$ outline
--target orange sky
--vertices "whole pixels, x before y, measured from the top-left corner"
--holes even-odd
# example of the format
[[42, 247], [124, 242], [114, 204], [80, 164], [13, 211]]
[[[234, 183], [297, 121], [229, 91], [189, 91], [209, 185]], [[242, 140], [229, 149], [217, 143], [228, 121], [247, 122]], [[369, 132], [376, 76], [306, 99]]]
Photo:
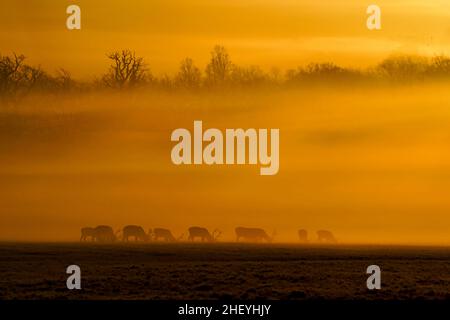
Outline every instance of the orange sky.
[[[428, 1], [424, 0], [408, 1], [404, 0], [376, 1], [382, 10], [382, 31], [368, 31], [365, 25], [367, 1], [355, 0], [336, 1], [296, 0], [214, 0], [149, 0], [122, 1], [100, 0], [95, 1], [3, 0], [0, 6], [0, 52], [7, 53], [14, 51], [26, 54], [32, 62], [51, 70], [61, 67], [68, 69], [76, 76], [87, 77], [103, 72], [107, 65], [105, 53], [122, 48], [130, 48], [146, 58], [155, 73], [174, 72], [182, 58], [190, 55], [201, 67], [207, 62], [211, 48], [216, 44], [226, 45], [236, 62], [242, 64], [256, 64], [269, 68], [274, 67], [287, 68], [313, 61], [332, 60], [344, 65], [366, 65], [375, 63], [391, 53], [408, 52], [423, 54], [450, 53], [450, 2], [443, 0]], [[80, 5], [82, 12], [82, 31], [68, 31], [65, 27], [65, 8], [72, 3]]]
[[[223, 228], [225, 240], [233, 240], [233, 229], [236, 225], [265, 227], [268, 231], [277, 228], [280, 241], [295, 241], [297, 228], [306, 228], [311, 232], [322, 228], [334, 230], [343, 242], [449, 244], [450, 219], [449, 172], [450, 105], [447, 86], [415, 88], [371, 88], [364, 90], [323, 88], [291, 92], [255, 92], [225, 95], [175, 95], [147, 92], [120, 96], [100, 94], [23, 99], [20, 106], [1, 114], [0, 143], [0, 240], [77, 240], [80, 226], [110, 223], [116, 228], [130, 223], [153, 227], [170, 227], [179, 235], [193, 224]], [[214, 44], [224, 44], [237, 64], [289, 68], [311, 61], [333, 61], [344, 65], [368, 66], [393, 53], [450, 54], [450, 1], [376, 1], [382, 7], [382, 31], [368, 31], [365, 26], [366, 1], [260, 0], [210, 0], [106, 1], [2, 0], [0, 6], [0, 53], [21, 52], [50, 72], [62, 66], [77, 77], [89, 78], [103, 73], [107, 67], [106, 52], [129, 47], [144, 56], [155, 73], [174, 72], [182, 58], [190, 55], [202, 68], [206, 63]], [[230, 128], [280, 128], [280, 173], [272, 177], [261, 177], [257, 168], [208, 168], [176, 167], [170, 161], [170, 132], [176, 128], [192, 126], [193, 120], [204, 120], [207, 127]], [[82, 31], [68, 31], [65, 27], [65, 7], [73, 2], [82, 7]]]

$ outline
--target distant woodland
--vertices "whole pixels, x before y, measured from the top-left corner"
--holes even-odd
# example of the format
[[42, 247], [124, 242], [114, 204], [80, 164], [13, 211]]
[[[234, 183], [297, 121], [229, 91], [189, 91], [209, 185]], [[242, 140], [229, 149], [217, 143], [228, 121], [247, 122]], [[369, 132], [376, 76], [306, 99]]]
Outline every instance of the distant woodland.
[[256, 87], [290, 87], [320, 84], [331, 84], [335, 85], [350, 84], [396, 83], [403, 84], [423, 81], [450, 80], [450, 58], [442, 55], [430, 58], [419, 56], [392, 56], [387, 58], [374, 67], [362, 70], [341, 67], [333, 63], [313, 63], [283, 72], [277, 69], [266, 71], [257, 66], [240, 66], [235, 64], [225, 48], [221, 46], [215, 46], [211, 52], [210, 60], [205, 68], [199, 68], [191, 58], [186, 58], [180, 62], [178, 71], [172, 75], [155, 76], [151, 71], [151, 64], [131, 50], [122, 50], [105, 55], [111, 64], [103, 75], [96, 75], [95, 80], [88, 82], [79, 81], [73, 78], [68, 70], [61, 68], [55, 73], [50, 73], [37, 66], [29, 65], [25, 56], [21, 54], [0, 55], [0, 96], [4, 98], [20, 96], [32, 92], [64, 92], [85, 91], [111, 88], [117, 90], [141, 87], [168, 90], [193, 90], [216, 89], [221, 90], [226, 89]]

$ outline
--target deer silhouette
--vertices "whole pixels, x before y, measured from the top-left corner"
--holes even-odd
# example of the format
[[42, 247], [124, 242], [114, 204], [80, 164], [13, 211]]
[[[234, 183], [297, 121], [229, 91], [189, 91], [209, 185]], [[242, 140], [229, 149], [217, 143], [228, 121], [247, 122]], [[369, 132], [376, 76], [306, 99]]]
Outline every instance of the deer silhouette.
[[193, 241], [197, 238], [200, 238], [202, 242], [213, 242], [217, 241], [217, 238], [221, 235], [221, 231], [217, 229], [215, 229], [211, 234], [206, 228], [200, 227], [191, 227], [187, 230], [189, 231], [189, 235], [188, 240]]
[[301, 243], [307, 243], [308, 241], [308, 234], [307, 230], [303, 229], [299, 229], [301, 230], [298, 230], [298, 234], [299, 240]]
[[236, 241], [238, 242], [242, 239], [245, 241], [256, 242], [260, 242], [264, 240], [268, 242], [272, 242], [275, 234], [275, 231], [272, 237], [268, 235], [264, 229], [258, 228], [254, 228], [238, 227], [236, 228], [235, 229], [236, 237]]
[[175, 242], [181, 240], [181, 239], [183, 235], [182, 235], [177, 239], [175, 238], [169, 229], [159, 228], [154, 228], [153, 231], [153, 239], [154, 241], [158, 241], [160, 239], [167, 242]]
[[318, 238], [318, 242], [322, 243], [326, 243], [333, 244], [337, 243], [337, 241], [332, 232], [327, 230], [318, 230], [317, 233]]
[[100, 225], [94, 228], [82, 228], [81, 231], [81, 241], [86, 241], [87, 237], [91, 237], [92, 241], [101, 242], [114, 242], [117, 238], [113, 231], [113, 230], [110, 226], [104, 225]]
[[131, 236], [136, 242], [139, 241], [146, 242], [150, 239], [149, 235], [145, 233], [144, 229], [140, 226], [134, 225], [128, 225], [124, 227], [122, 231], [123, 235], [123, 239], [121, 239], [125, 242], [128, 242]]
[[89, 237], [91, 241], [95, 241], [95, 228], [89, 227], [85, 227], [81, 228], [81, 234], [80, 241], [87, 241]]

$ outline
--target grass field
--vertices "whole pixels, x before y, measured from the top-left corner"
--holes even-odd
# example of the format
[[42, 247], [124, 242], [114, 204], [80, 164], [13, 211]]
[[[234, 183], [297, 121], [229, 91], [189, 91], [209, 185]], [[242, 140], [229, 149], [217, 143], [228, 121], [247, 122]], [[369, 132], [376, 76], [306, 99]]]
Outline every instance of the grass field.
[[[0, 299], [283, 299], [401, 299], [450, 299], [450, 249], [433, 247], [347, 246], [327, 247], [319, 246], [272, 245], [247, 245], [228, 243], [207, 245], [195, 244], [101, 245], [68, 243], [52, 244], [2, 243], [0, 247], [0, 274]], [[69, 291], [66, 287], [66, 266], [77, 263], [81, 269], [82, 290]], [[369, 291], [366, 287], [366, 267], [375, 263], [381, 267], [382, 290]]]

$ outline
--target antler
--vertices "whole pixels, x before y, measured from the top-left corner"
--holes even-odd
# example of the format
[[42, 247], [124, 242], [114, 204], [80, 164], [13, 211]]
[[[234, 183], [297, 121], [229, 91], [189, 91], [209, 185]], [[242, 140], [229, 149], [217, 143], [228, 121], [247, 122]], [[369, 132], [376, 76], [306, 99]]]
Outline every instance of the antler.
[[223, 233], [218, 229], [215, 229], [213, 232], [213, 238], [216, 239]]

